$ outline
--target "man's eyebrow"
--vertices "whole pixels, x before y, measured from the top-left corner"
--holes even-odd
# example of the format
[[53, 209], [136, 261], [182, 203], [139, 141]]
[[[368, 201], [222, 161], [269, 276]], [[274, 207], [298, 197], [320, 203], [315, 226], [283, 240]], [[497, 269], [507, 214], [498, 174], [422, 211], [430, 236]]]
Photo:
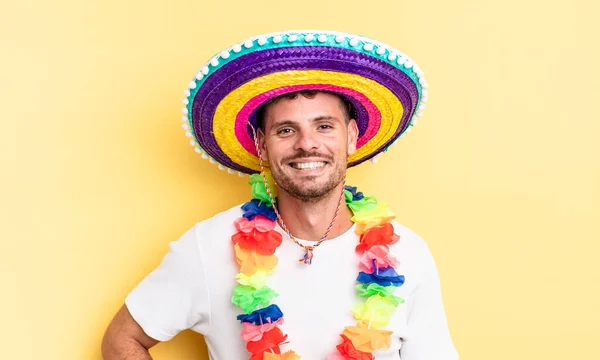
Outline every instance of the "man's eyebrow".
[[277, 127], [286, 126], [291, 126], [297, 124], [297, 122], [296, 121], [288, 120], [281, 120], [283, 121], [278, 121], [273, 124], [272, 126], [273, 128]]
[[[274, 122], [272, 126], [273, 128], [285, 126], [293, 126], [298, 124], [298, 121], [290, 120], [281, 120], [281, 121]], [[327, 120], [337, 121], [338, 119], [339, 118], [332, 116], [325, 115], [321, 116], [318, 116], [308, 121], [313, 122], [315, 122]]]
[[326, 120], [330, 120], [337, 121], [338, 119], [337, 117], [325, 115], [323, 116], [319, 116], [310, 120], [313, 122]]

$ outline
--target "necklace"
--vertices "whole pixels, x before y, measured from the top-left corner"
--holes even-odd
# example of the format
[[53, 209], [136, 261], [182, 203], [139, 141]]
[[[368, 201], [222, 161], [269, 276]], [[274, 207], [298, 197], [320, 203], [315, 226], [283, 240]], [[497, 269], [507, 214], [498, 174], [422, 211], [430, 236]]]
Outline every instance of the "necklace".
[[317, 242], [315, 245], [305, 245], [299, 242], [291, 233], [286, 226], [276, 206], [271, 192], [267, 183], [266, 177], [262, 176], [266, 191], [271, 201], [272, 207], [277, 217], [277, 220], [280, 226], [287, 234], [293, 242], [297, 245], [301, 247], [305, 250], [305, 255], [298, 261], [301, 263], [308, 264], [308, 265], [312, 264], [313, 254], [314, 249], [318, 247], [322, 242], [326, 240], [336, 220], [339, 213], [341, 203], [344, 198], [344, 194], [346, 182], [345, 175], [344, 177], [342, 191], [340, 195], [336, 209], [333, 217], [328, 227], [322, 237]]
[[[300, 356], [293, 351], [281, 352], [281, 345], [286, 344], [287, 336], [279, 329], [283, 322], [283, 314], [280, 308], [270, 301], [279, 294], [266, 285], [267, 274], [275, 270], [278, 261], [275, 252], [282, 242], [282, 235], [274, 230], [278, 214], [264, 173], [250, 176], [253, 199], [242, 206], [243, 216], [234, 222], [238, 232], [232, 236], [236, 259], [241, 271], [236, 277], [238, 285], [233, 290], [232, 302], [245, 312], [237, 317], [243, 327], [241, 335], [246, 342], [246, 348], [251, 355], [249, 360], [299, 360]], [[351, 310], [358, 322], [355, 326], [346, 326], [341, 334], [342, 342], [325, 360], [374, 359], [373, 351], [389, 349], [392, 331], [384, 330], [398, 305], [405, 301], [392, 293], [404, 283], [404, 277], [396, 272], [400, 262], [389, 252], [389, 246], [397, 242], [399, 237], [394, 234], [391, 222], [394, 217], [385, 203], [380, 203], [373, 197], [364, 196], [353, 187], [345, 186], [341, 197], [353, 214], [352, 220], [356, 223], [356, 233], [361, 236], [356, 251], [360, 254], [358, 283], [355, 287], [359, 296], [366, 300], [353, 306]], [[301, 261], [311, 263], [314, 245]], [[320, 241], [326, 239], [331, 225]]]

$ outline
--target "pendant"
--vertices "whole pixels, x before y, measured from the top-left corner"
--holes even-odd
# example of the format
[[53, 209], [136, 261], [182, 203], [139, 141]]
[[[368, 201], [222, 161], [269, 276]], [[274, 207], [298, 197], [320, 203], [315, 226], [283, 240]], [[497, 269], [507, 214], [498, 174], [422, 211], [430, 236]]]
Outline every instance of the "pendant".
[[306, 247], [305, 248], [306, 252], [303, 258], [298, 261], [301, 263], [305, 263], [303, 264], [311, 265], [312, 263], [314, 246], [308, 246]]

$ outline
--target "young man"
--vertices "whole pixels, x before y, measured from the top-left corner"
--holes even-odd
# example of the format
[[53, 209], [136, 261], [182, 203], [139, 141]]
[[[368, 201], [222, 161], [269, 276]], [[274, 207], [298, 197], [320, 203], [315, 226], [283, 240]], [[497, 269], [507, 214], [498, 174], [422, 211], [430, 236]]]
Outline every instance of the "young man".
[[435, 264], [425, 243], [413, 232], [396, 222], [386, 205], [345, 185], [346, 168], [368, 159], [386, 149], [411, 125], [427, 97], [422, 73], [409, 58], [373, 40], [346, 34], [326, 32], [285, 32], [251, 39], [219, 54], [197, 76], [186, 91], [185, 126], [196, 150], [233, 172], [258, 173], [251, 176], [253, 200], [197, 224], [174, 243], [160, 265], [133, 290], [107, 330], [102, 347], [105, 360], [150, 359], [147, 349], [161, 341], [167, 341], [186, 328], [204, 334], [212, 360], [248, 359], [365, 359], [454, 360], [458, 358], [448, 331]]

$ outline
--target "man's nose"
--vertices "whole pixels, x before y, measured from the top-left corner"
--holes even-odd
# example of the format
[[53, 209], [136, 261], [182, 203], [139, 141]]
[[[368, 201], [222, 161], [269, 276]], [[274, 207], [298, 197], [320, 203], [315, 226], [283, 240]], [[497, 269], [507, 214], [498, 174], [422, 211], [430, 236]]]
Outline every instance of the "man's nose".
[[320, 144], [316, 135], [312, 132], [308, 130], [302, 130], [298, 132], [298, 137], [296, 142], [295, 147], [298, 150], [310, 151], [319, 148]]

